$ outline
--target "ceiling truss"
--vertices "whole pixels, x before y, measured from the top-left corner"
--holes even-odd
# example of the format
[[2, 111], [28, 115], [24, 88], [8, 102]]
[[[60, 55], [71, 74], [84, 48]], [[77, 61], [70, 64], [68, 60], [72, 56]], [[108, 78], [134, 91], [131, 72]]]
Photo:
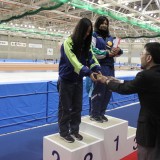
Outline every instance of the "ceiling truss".
[[[0, 23], [0, 34], [13, 34], [30, 36], [35, 37], [54, 39], [60, 40], [71, 34], [78, 20], [84, 17], [91, 19], [93, 23], [94, 23], [99, 14], [96, 13], [89, 10], [77, 8], [70, 4], [73, 3], [66, 3], [54, 10], [44, 10], [36, 14], [32, 15], [25, 16], [19, 19], [13, 19], [5, 23]], [[94, 5], [98, 9], [102, 8], [108, 11], [112, 11], [117, 14], [122, 15], [128, 18], [137, 19], [151, 25], [158, 27], [160, 27], [160, 0], [80, 0], [89, 5]], [[46, 7], [55, 6], [56, 2], [49, 0], [0, 0], [0, 21], [5, 20], [12, 17], [24, 14], [25, 12], [32, 11], [36, 10], [42, 7]], [[139, 27], [138, 26], [129, 24], [125, 22], [113, 19], [110, 17], [108, 17], [110, 22], [110, 31], [114, 36], [123, 37], [132, 37], [147, 36], [160, 35], [160, 32], [156, 32]], [[29, 30], [29, 32], [23, 32], [23, 30]], [[155, 38], [156, 41], [160, 39], [159, 37]], [[7, 30], [3, 29], [7, 27]], [[49, 33], [46, 35], [43, 33]]]

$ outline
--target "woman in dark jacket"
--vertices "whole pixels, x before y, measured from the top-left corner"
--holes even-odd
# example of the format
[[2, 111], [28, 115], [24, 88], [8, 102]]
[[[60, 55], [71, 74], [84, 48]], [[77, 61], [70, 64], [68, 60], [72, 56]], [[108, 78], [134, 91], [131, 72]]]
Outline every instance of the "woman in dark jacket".
[[90, 20], [86, 18], [82, 18], [77, 25], [72, 35], [67, 38], [64, 42], [61, 47], [61, 56], [59, 66], [59, 78], [58, 82], [59, 96], [59, 109], [58, 120], [60, 137], [66, 141], [71, 143], [74, 142], [74, 137], [78, 140], [82, 140], [83, 138], [79, 133], [79, 126], [81, 122], [82, 99], [83, 83], [83, 77], [86, 76], [90, 77], [93, 81], [97, 81], [94, 77], [95, 73], [100, 71], [100, 66], [97, 60], [93, 54], [92, 54], [90, 46], [91, 46], [92, 32], [92, 24]]
[[[101, 71], [102, 75], [107, 76], [115, 76], [114, 63], [114, 57], [121, 55], [123, 53], [121, 49], [119, 47], [115, 48], [113, 47], [114, 45], [114, 39], [109, 33], [109, 21], [105, 16], [102, 16], [98, 17], [95, 23], [94, 31], [92, 41], [92, 49], [101, 66]], [[110, 100], [112, 92], [106, 87], [105, 88], [104, 84], [99, 83], [95, 82], [94, 85], [91, 98], [91, 115], [90, 119], [97, 122], [102, 123], [105, 121], [108, 121], [107, 117], [105, 116], [105, 112], [107, 108], [107, 106]]]

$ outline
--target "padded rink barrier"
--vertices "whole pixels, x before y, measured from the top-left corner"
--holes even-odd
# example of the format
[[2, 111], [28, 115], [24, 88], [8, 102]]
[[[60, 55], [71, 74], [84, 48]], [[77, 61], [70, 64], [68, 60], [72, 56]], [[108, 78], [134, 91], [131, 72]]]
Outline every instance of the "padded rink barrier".
[[59, 135], [60, 134], [55, 134], [47, 136], [44, 137], [43, 146], [43, 160], [119, 160], [128, 155], [136, 150], [135, 136], [136, 130], [136, 129], [132, 127], [128, 127], [128, 121], [116, 118], [109, 116], [107, 116], [109, 120], [108, 122], [100, 123], [95, 122], [90, 120], [88, 115], [87, 117], [82, 118], [82, 122], [80, 126], [80, 131], [84, 138], [82, 141], [77, 141], [77, 140], [73, 143], [68, 143], [61, 139]]

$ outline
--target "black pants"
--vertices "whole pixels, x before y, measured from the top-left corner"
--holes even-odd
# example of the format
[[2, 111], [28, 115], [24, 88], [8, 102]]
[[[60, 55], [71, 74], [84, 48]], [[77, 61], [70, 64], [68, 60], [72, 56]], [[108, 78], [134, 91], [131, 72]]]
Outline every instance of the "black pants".
[[145, 147], [138, 145], [138, 160], [160, 160], [160, 148], [152, 147]]
[[60, 81], [58, 82], [59, 96], [59, 111], [58, 116], [59, 132], [61, 136], [65, 136], [71, 133], [78, 133], [79, 131], [79, 126], [81, 122], [82, 101], [83, 88], [83, 84], [82, 80], [81, 82], [72, 83], [64, 81]]

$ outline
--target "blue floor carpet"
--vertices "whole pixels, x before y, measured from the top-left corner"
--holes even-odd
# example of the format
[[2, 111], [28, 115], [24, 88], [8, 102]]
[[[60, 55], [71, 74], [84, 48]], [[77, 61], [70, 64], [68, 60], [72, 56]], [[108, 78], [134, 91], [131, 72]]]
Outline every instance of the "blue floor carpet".
[[135, 127], [136, 129], [137, 125], [137, 121], [139, 113], [140, 105], [141, 104], [136, 104], [126, 107], [114, 110], [108, 111], [107, 114], [108, 115], [122, 119], [127, 120], [129, 122], [129, 126]]
[[[52, 125], [39, 128], [29, 130], [12, 134], [4, 136], [0, 136], [0, 160], [42, 160], [43, 158], [43, 138], [44, 136], [52, 134], [58, 132], [58, 125], [56, 124]], [[139, 104], [135, 104], [137, 105], [134, 105], [119, 109], [110, 111], [107, 112], [107, 115], [113, 116], [119, 118], [124, 119], [129, 121], [129, 125], [135, 127], [136, 127], [137, 123], [137, 120], [139, 112], [139, 108], [140, 108]]]

